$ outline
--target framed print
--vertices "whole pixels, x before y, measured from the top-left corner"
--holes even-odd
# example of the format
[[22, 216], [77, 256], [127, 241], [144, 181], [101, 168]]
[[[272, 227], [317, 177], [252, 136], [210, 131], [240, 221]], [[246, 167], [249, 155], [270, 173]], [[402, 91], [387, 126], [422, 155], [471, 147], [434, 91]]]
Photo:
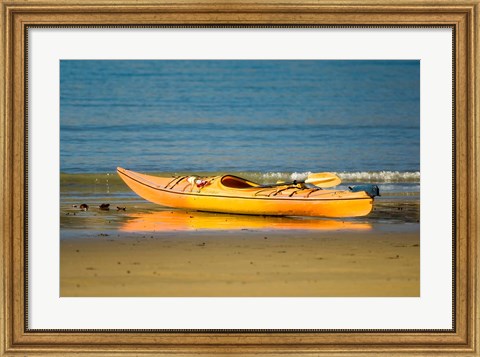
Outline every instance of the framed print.
[[2, 130], [2, 326], [2, 355], [59, 353], [64, 354], [257, 354], [340, 355], [400, 353], [478, 355], [478, 254], [478, 1], [455, 3], [408, 2], [384, 3], [248, 2], [108, 2], [2, 2], [3, 63]]

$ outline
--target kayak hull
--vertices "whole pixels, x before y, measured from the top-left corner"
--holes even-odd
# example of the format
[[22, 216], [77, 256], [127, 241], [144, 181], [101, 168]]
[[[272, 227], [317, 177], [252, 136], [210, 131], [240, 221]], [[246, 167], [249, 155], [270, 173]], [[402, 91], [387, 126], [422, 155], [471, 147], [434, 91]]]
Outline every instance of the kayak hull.
[[[295, 216], [351, 217], [364, 216], [371, 212], [373, 205], [373, 199], [364, 192], [352, 194], [348, 192], [325, 190], [328, 194], [312, 197], [260, 197], [251, 195], [248, 191], [238, 193], [237, 191], [212, 193], [193, 192], [171, 189], [167, 187], [172, 178], [164, 178], [136, 173], [119, 167], [117, 171], [124, 182], [139, 196], [151, 202], [164, 206], [189, 210], [252, 215]], [[334, 191], [335, 195], [329, 193]]]

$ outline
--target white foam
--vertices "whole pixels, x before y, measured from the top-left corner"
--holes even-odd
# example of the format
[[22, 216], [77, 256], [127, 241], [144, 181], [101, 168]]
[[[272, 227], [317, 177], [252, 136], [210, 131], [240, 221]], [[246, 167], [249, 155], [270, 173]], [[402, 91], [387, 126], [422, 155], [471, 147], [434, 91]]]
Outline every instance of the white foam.
[[378, 172], [340, 172], [336, 173], [343, 181], [360, 182], [381, 182], [386, 183], [409, 182], [420, 182], [420, 171], [414, 172], [386, 171], [380, 171]]

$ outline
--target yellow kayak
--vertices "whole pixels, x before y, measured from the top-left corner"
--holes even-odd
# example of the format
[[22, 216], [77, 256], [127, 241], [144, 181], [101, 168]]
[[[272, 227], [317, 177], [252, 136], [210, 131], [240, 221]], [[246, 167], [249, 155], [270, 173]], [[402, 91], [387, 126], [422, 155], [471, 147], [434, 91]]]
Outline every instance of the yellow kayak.
[[364, 216], [371, 212], [373, 205], [373, 198], [365, 191], [356, 192], [340, 190], [327, 190], [315, 187], [308, 187], [304, 185], [291, 184], [264, 186], [233, 175], [227, 175], [198, 178], [194, 176], [162, 177], [143, 174], [118, 167], [117, 172], [124, 182], [139, 196], [154, 203], [169, 207], [200, 211], [256, 215], [299, 216], [348, 217]]

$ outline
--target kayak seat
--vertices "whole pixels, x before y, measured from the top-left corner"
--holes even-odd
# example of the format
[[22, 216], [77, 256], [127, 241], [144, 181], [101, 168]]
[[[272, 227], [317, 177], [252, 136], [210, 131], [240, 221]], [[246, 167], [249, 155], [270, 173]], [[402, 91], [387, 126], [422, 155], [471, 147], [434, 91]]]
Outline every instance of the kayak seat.
[[221, 178], [221, 184], [226, 187], [236, 189], [241, 189], [257, 187], [259, 186], [258, 184], [248, 181], [239, 177], [238, 177], [231, 175], [226, 175]]

